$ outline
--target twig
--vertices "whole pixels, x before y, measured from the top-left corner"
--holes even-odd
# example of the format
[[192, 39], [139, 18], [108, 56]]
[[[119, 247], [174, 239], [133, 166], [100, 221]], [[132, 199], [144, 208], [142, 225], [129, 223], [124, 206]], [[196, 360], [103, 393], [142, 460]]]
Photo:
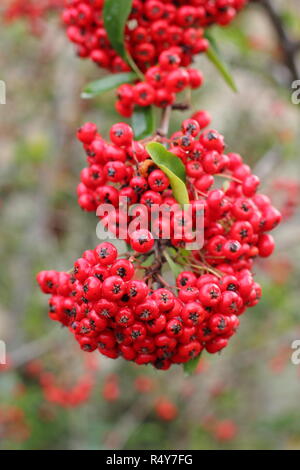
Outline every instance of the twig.
[[172, 108], [173, 107], [169, 106], [165, 108], [162, 113], [162, 117], [160, 125], [160, 127], [157, 131], [157, 134], [162, 137], [166, 137], [168, 133], [170, 121]]
[[176, 104], [172, 105], [172, 109], [175, 110], [182, 111], [186, 111], [190, 109], [190, 104], [186, 103], [174, 103]]
[[291, 78], [293, 81], [299, 79], [299, 70], [297, 60], [297, 55], [299, 51], [300, 47], [300, 40], [293, 40], [285, 29], [283, 21], [272, 0], [251, 0], [254, 2], [260, 4], [267, 14], [273, 26], [278, 37], [279, 42], [282, 50], [284, 61], [286, 66], [290, 72]]

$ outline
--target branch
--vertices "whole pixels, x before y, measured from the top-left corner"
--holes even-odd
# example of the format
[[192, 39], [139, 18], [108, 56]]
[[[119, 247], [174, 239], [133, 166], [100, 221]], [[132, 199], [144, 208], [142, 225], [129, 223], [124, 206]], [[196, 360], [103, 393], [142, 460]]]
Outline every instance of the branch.
[[160, 127], [157, 132], [157, 136], [158, 135], [162, 137], [166, 137], [168, 133], [169, 129], [170, 120], [171, 116], [172, 107], [170, 105], [163, 110], [162, 115], [160, 126]]
[[284, 62], [290, 73], [292, 81], [296, 81], [300, 77], [297, 60], [297, 55], [300, 49], [300, 40], [293, 40], [290, 36], [288, 32], [285, 28], [283, 21], [272, 0], [252, 0], [252, 1], [261, 5], [264, 9], [270, 20], [277, 35], [280, 46], [282, 51]]

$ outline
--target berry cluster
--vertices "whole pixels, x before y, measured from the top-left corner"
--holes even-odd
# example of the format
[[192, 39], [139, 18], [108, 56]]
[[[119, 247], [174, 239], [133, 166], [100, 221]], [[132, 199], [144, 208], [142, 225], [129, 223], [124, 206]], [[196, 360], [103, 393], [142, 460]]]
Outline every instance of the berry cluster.
[[[126, 84], [121, 86], [117, 91], [118, 100], [116, 104], [117, 111], [126, 118], [131, 116], [135, 105], [142, 106], [153, 105], [164, 108], [174, 103], [176, 94], [188, 87], [195, 89], [201, 86], [203, 79], [202, 74], [196, 70], [189, 68], [194, 56], [207, 50], [210, 42], [204, 36], [205, 28], [214, 23], [221, 25], [227, 25], [245, 4], [247, 0], [175, 0], [171, 1], [163, 0], [134, 0], [132, 10], [125, 28], [125, 46], [131, 56], [138, 67], [145, 75], [145, 80], [139, 81], [133, 86]], [[89, 58], [99, 66], [115, 73], [129, 71], [130, 67], [114, 50], [111, 45], [105, 28], [102, 13], [104, 0], [67, 0], [65, 9], [63, 13], [63, 21], [66, 25], [68, 38], [77, 45], [78, 55], [82, 58]]]
[[88, 400], [90, 396], [94, 386], [94, 381], [90, 374], [87, 373], [81, 377], [78, 381], [72, 388], [67, 388], [57, 385], [54, 374], [50, 373], [43, 373], [40, 378], [40, 384], [42, 388], [45, 399], [49, 402], [57, 405], [64, 408], [72, 408], [76, 407], [80, 405]]
[[[138, 364], [151, 364], [160, 369], [168, 369], [172, 364], [184, 363], [199, 355], [203, 349], [213, 354], [227, 346], [229, 338], [234, 335], [240, 322], [239, 318], [248, 308], [256, 305], [261, 297], [261, 287], [254, 280], [251, 272], [255, 257], [269, 257], [274, 249], [274, 241], [269, 232], [279, 224], [282, 215], [272, 206], [269, 197], [257, 192], [260, 182], [238, 154], [225, 153], [224, 137], [214, 130], [203, 130], [211, 122], [208, 113], [200, 111], [183, 122], [180, 130], [168, 138], [157, 135], [154, 140], [161, 142], [181, 163], [187, 174], [187, 188], [192, 210], [189, 218], [180, 206], [170, 215], [167, 210], [161, 212], [153, 225], [125, 234], [134, 252], [122, 258], [111, 243], [103, 243], [94, 250], [87, 250], [75, 263], [71, 274], [45, 270], [38, 275], [38, 281], [43, 292], [51, 294], [49, 316], [70, 329], [83, 350], [90, 351], [98, 350], [103, 354], [114, 359], [120, 356]], [[155, 204], [173, 207], [176, 202], [167, 175], [150, 160], [144, 142], [135, 142], [132, 129], [125, 123], [114, 124], [110, 132], [111, 142], [107, 142], [98, 134], [96, 124], [88, 123], [79, 129], [77, 136], [83, 144], [87, 155], [88, 165], [82, 172], [78, 192], [80, 207], [94, 212], [99, 204], [110, 204], [116, 208], [115, 237], [120, 238], [121, 221], [126, 221], [126, 228], [131, 218], [120, 204], [123, 196], [130, 206], [139, 202], [150, 212]], [[167, 260], [165, 253], [172, 246], [178, 248], [181, 258], [182, 273], [177, 277], [175, 287], [166, 283], [161, 274], [161, 268]], [[202, 248], [183, 255], [179, 247], [193, 240], [196, 215], [200, 210], [203, 214], [204, 243]], [[141, 265], [145, 254], [155, 256], [155, 261], [148, 269]], [[166, 213], [170, 226], [170, 237], [166, 238], [162, 229], [166, 223]], [[175, 237], [175, 233], [184, 224], [187, 231]], [[101, 219], [105, 226], [108, 216], [102, 214]]]
[[32, 33], [37, 35], [41, 33], [43, 29], [43, 25], [42, 21], [45, 16], [51, 11], [55, 11], [63, 7], [64, 0], [11, 0], [8, 5], [4, 12], [4, 20], [7, 22], [11, 22], [21, 18], [25, 19], [29, 22]]
[[183, 271], [177, 279], [178, 296], [173, 293], [175, 289], [163, 287], [156, 290], [143, 281], [136, 279], [139, 268], [128, 259], [118, 259], [118, 252], [112, 244], [104, 242], [92, 250], [88, 250], [75, 262], [73, 271], [70, 275], [64, 272], [46, 271], [39, 273], [37, 279], [43, 292], [51, 295], [49, 303], [49, 315], [52, 320], [58, 321], [69, 328], [83, 350], [90, 352], [98, 349], [101, 354], [114, 359], [120, 356], [127, 360], [142, 364], [152, 363], [156, 368], [167, 369], [174, 363], [184, 363], [199, 355], [204, 348], [210, 353], [216, 353], [225, 347], [239, 325], [239, 316], [244, 312], [246, 307], [255, 305], [258, 301], [261, 291], [260, 286], [253, 281], [250, 271], [243, 269], [234, 275], [225, 273], [221, 276], [210, 274], [200, 275], [192, 271]]
[[[255, 256], [269, 257], [275, 248], [272, 236], [268, 233], [281, 222], [281, 214], [272, 206], [269, 197], [257, 193], [260, 182], [238, 154], [232, 153], [225, 154], [224, 137], [214, 130], [202, 130], [211, 122], [207, 113], [201, 111], [194, 114], [193, 119], [188, 119], [183, 122], [181, 131], [177, 132], [169, 139], [161, 139], [172, 153], [181, 159], [185, 166], [188, 179], [187, 183], [192, 211], [190, 219], [186, 216], [183, 223], [183, 212], [180, 208], [171, 219], [170, 235], [173, 247], [193, 240], [197, 210], [204, 210], [205, 245], [201, 253], [194, 254], [197, 260], [203, 259], [211, 265], [220, 268], [231, 266], [232, 270], [251, 269]], [[95, 211], [99, 204], [109, 203], [117, 208], [117, 221], [114, 234], [118, 236], [118, 224], [125, 219], [126, 223], [131, 220], [119, 205], [124, 196], [130, 205], [138, 202], [146, 206], [150, 211], [154, 204], [171, 206], [177, 203], [171, 192], [169, 178], [150, 160], [144, 145], [140, 142], [135, 142], [132, 129], [125, 123], [114, 124], [110, 132], [111, 142], [106, 143], [97, 132], [96, 124], [87, 123], [78, 132], [78, 138], [83, 143], [87, 156], [88, 166], [81, 172], [81, 182], [78, 187], [79, 205], [87, 211]], [[135, 251], [147, 252], [153, 248], [154, 241], [153, 237], [161, 239], [165, 222], [163, 214], [159, 214], [151, 233], [143, 230], [128, 235], [127, 240]], [[182, 233], [179, 229], [184, 222], [186, 230]], [[105, 225], [109, 218], [103, 215], [102, 221]], [[184, 238], [173, 237], [179, 232]]]
[[180, 48], [173, 47], [161, 53], [159, 60], [159, 65], [149, 68], [145, 75], [145, 81], [140, 81], [134, 85], [126, 84], [120, 86], [117, 91], [117, 96], [116, 109], [123, 117], [131, 117], [135, 106], [146, 107], [152, 105], [161, 108], [165, 108], [174, 104], [177, 94], [183, 91], [187, 88], [196, 89], [202, 85], [203, 81], [203, 76], [201, 72], [195, 69], [181, 67], [182, 59]]
[[[180, 49], [184, 66], [190, 65], [194, 55], [207, 49], [208, 43], [203, 34], [203, 28], [215, 23], [226, 25], [234, 18], [237, 12], [246, 4], [246, 0], [134, 0], [132, 10], [126, 26], [125, 37], [126, 47], [139, 68], [144, 72], [150, 67], [157, 64], [161, 53], [174, 46]], [[111, 46], [105, 29], [102, 14], [104, 0], [66, 0], [66, 5], [63, 14], [63, 21], [66, 25], [68, 38], [77, 45], [78, 55], [83, 58], [89, 57], [100, 66], [114, 72], [127, 71], [128, 66], [117, 54]]]
[[28, 376], [38, 382], [41, 387], [45, 400], [49, 402], [64, 408], [72, 408], [77, 407], [86, 402], [90, 397], [95, 385], [95, 372], [98, 368], [93, 356], [85, 356], [84, 365], [84, 371], [77, 379], [75, 385], [66, 385], [64, 380], [58, 379], [56, 374], [45, 369], [42, 362], [39, 360], [33, 360], [26, 365], [25, 371]]

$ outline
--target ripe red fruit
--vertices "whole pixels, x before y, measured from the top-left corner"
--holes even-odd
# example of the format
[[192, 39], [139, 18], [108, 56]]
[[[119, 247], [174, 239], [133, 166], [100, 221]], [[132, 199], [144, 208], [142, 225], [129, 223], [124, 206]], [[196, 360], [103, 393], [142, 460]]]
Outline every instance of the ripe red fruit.
[[275, 243], [273, 237], [269, 234], [261, 234], [258, 241], [258, 245], [259, 255], [262, 257], [269, 257], [274, 251], [275, 247]]
[[118, 253], [117, 249], [111, 243], [105, 242], [96, 247], [94, 251], [97, 257], [99, 263], [103, 266], [111, 265], [117, 259]]
[[134, 136], [132, 129], [130, 126], [124, 123], [121, 123], [113, 125], [110, 131], [110, 135], [111, 141], [115, 144], [119, 146], [127, 146], [131, 144], [133, 140]]
[[92, 142], [96, 135], [97, 131], [97, 126], [93, 123], [87, 122], [89, 123], [84, 124], [77, 132], [77, 138], [82, 142], [85, 144], [89, 144]]
[[141, 229], [142, 230], [137, 230], [133, 232], [130, 236], [130, 243], [133, 250], [138, 252], [139, 253], [145, 253], [149, 251], [153, 248], [154, 244], [154, 239], [151, 233], [147, 230]]
[[113, 300], [115, 301], [121, 298], [124, 294], [126, 289], [125, 284], [121, 277], [117, 276], [111, 276], [104, 280], [102, 287], [102, 293], [103, 297], [109, 300]]
[[153, 191], [161, 192], [168, 188], [170, 183], [168, 178], [163, 171], [159, 170], [154, 170], [150, 175], [148, 179], [148, 183], [150, 187]]

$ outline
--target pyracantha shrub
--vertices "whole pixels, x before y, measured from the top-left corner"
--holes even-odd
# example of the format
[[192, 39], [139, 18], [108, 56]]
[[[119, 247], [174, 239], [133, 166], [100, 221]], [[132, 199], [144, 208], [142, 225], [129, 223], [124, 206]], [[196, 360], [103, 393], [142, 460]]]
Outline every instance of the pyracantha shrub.
[[[274, 240], [269, 233], [280, 223], [281, 215], [272, 205], [268, 197], [258, 192], [259, 181], [239, 154], [225, 152], [224, 137], [214, 130], [202, 130], [209, 122], [208, 115], [202, 111], [182, 123], [181, 130], [168, 138], [156, 135], [156, 144], [169, 150], [173, 160], [180, 163], [187, 173], [186, 186], [192, 212], [191, 218], [186, 220], [181, 209], [171, 214], [171, 235], [169, 239], [161, 236], [161, 227], [164, 223], [164, 216], [158, 219], [155, 234], [151, 233], [152, 226], [129, 233], [127, 239], [133, 250], [126, 255], [120, 255], [114, 245], [105, 241], [93, 250], [88, 250], [75, 262], [72, 272], [42, 271], [38, 276], [38, 282], [43, 292], [51, 295], [49, 306], [49, 317], [68, 327], [83, 350], [90, 352], [98, 349], [100, 353], [114, 359], [120, 357], [138, 364], [151, 364], [156, 368], [167, 369], [173, 364], [185, 363], [199, 356], [204, 349], [213, 354], [225, 348], [239, 326], [241, 315], [260, 301], [262, 287], [254, 281], [252, 271], [255, 258], [270, 256], [274, 249]], [[140, 202], [150, 211], [154, 203], [172, 206], [177, 203], [169, 178], [149, 157], [147, 143], [135, 142], [132, 129], [124, 123], [115, 124], [110, 131], [111, 142], [107, 142], [98, 134], [96, 125], [87, 122], [77, 133], [87, 153], [88, 166], [83, 170], [78, 190], [80, 206], [94, 212], [99, 204], [107, 203], [117, 208], [118, 222], [114, 227], [117, 238], [120, 219], [125, 218], [127, 226], [129, 215], [119, 207], [120, 196], [124, 196], [130, 206]], [[195, 217], [198, 210], [203, 211], [204, 247], [188, 252], [180, 250], [192, 237], [183, 235], [174, 237], [175, 230], [184, 220], [190, 234], [194, 232]], [[181, 271], [176, 277], [176, 287], [167, 283], [162, 274], [162, 268], [171, 257]], [[149, 256], [153, 256], [153, 263], [146, 268], [143, 263]], [[108, 221], [102, 216], [102, 224]]]
[[[190, 67], [196, 54], [206, 52], [209, 46], [209, 42], [205, 36], [205, 28], [212, 24], [227, 25], [235, 17], [237, 12], [246, 4], [246, 0], [176, 0], [170, 1], [148, 0], [134, 0], [131, 12], [125, 27], [124, 40], [125, 48], [141, 73], [133, 85], [127, 83], [120, 86], [117, 92], [118, 99], [116, 105], [117, 111], [126, 118], [131, 116], [135, 106], [144, 106], [154, 105], [161, 108], [174, 104], [176, 95], [189, 87], [193, 89], [199, 88], [203, 82], [202, 73]], [[113, 73], [127, 72], [131, 70], [132, 64], [124, 58], [120, 57], [111, 45], [105, 26], [103, 15], [104, 0], [66, 0], [66, 6], [63, 13], [63, 21], [66, 25], [68, 38], [77, 45], [77, 53], [82, 58], [89, 58], [99, 66]]]

